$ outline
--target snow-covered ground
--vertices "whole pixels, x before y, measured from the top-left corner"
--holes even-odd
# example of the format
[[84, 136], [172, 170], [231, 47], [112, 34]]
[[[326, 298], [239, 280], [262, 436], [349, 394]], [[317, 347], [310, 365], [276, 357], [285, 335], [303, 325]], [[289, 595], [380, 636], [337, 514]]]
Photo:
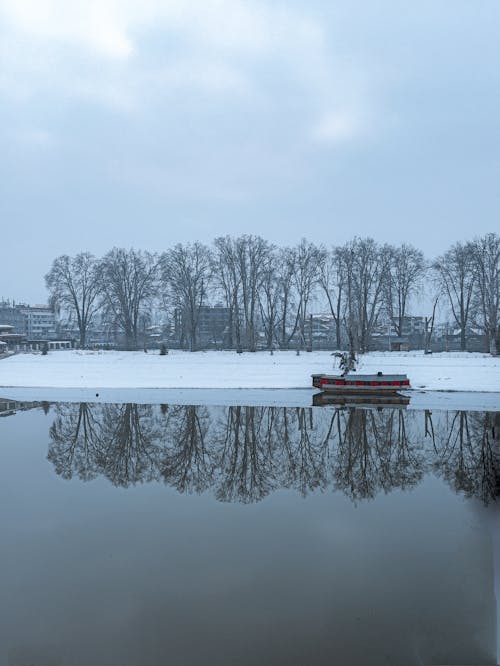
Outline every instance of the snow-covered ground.
[[[0, 388], [11, 387], [98, 389], [140, 389], [151, 388], [178, 389], [199, 388], [204, 389], [269, 388], [282, 389], [311, 387], [311, 373], [334, 371], [334, 359], [329, 352], [302, 352], [299, 357], [293, 352], [275, 352], [272, 356], [266, 352], [237, 354], [233, 352], [201, 352], [195, 353], [172, 351], [166, 356], [161, 356], [156, 352], [121, 352], [57, 351], [47, 355], [19, 354], [0, 361]], [[477, 353], [444, 353], [425, 356], [422, 352], [378, 353], [373, 352], [362, 357], [358, 372], [407, 373], [410, 379], [412, 388], [439, 391], [465, 391], [500, 392], [500, 359]]]

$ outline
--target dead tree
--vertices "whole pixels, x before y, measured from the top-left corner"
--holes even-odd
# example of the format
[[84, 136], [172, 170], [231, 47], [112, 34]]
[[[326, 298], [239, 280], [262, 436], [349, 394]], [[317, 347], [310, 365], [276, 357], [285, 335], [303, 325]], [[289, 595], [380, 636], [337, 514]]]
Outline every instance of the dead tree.
[[153, 254], [132, 249], [128, 250], [117, 248], [113, 248], [100, 262], [99, 274], [102, 287], [102, 296], [103, 306], [122, 330], [125, 337], [125, 345], [128, 350], [134, 350], [138, 348], [139, 324], [141, 318], [147, 315], [147, 311], [152, 299], [157, 295], [157, 259]]
[[430, 351], [430, 344], [432, 337], [434, 326], [436, 309], [439, 298], [439, 296], [435, 298], [433, 306], [432, 314], [430, 318], [425, 317], [425, 349], [424, 353], [429, 355]]
[[237, 351], [241, 351], [241, 322], [239, 308], [239, 300], [240, 280], [236, 265], [234, 258], [234, 244], [233, 240], [230, 236], [216, 238], [214, 242], [214, 251], [212, 257], [213, 266], [212, 267], [216, 289], [221, 292], [229, 314], [228, 329], [228, 347], [236, 346]]
[[460, 331], [460, 351], [466, 351], [467, 335], [467, 328], [469, 324], [475, 283], [474, 256], [474, 250], [471, 243], [456, 243], [442, 256], [437, 258], [432, 265], [435, 280], [440, 291], [446, 298], [451, 310], [454, 320]]
[[383, 288], [386, 275], [389, 253], [387, 248], [378, 246], [372, 238], [361, 239], [356, 238], [342, 248], [345, 263], [346, 275], [346, 312], [345, 317], [349, 340], [349, 345], [352, 352], [365, 352], [369, 350], [370, 340], [380, 315], [383, 303]]
[[287, 247], [280, 250], [278, 256], [279, 274], [278, 278], [280, 297], [278, 304], [279, 306], [279, 344], [282, 349], [288, 349], [291, 341], [296, 333], [298, 326], [298, 311], [296, 307], [296, 293], [294, 285], [294, 279], [296, 267], [296, 252], [294, 248]]
[[347, 277], [344, 254], [341, 248], [335, 247], [325, 254], [324, 260], [319, 267], [319, 284], [325, 295], [327, 300], [330, 312], [334, 321], [336, 338], [336, 344], [337, 350], [341, 348], [342, 341], [341, 332], [341, 323], [344, 315], [345, 305], [345, 296]]
[[267, 349], [272, 351], [277, 340], [279, 326], [281, 289], [280, 288], [280, 268], [277, 264], [276, 252], [272, 254], [265, 265], [263, 271], [263, 278], [259, 298], [260, 315], [266, 341]]
[[384, 301], [389, 320], [396, 332], [397, 336], [402, 337], [404, 322], [407, 312], [409, 301], [418, 288], [424, 276], [426, 266], [423, 253], [411, 245], [403, 244], [399, 247], [387, 246], [387, 268], [384, 281]]
[[320, 268], [326, 253], [324, 248], [316, 246], [303, 238], [295, 251], [295, 271], [293, 276], [294, 284], [297, 296], [297, 311], [296, 320], [298, 323], [298, 349], [305, 347], [305, 330], [309, 304], [319, 280]]
[[236, 263], [240, 278], [241, 290], [242, 309], [244, 322], [246, 347], [252, 352], [256, 351], [257, 345], [257, 326], [259, 311], [259, 297], [266, 274], [266, 269], [271, 259], [273, 248], [269, 243], [259, 236], [245, 235], [235, 240], [236, 258]]
[[100, 292], [100, 284], [96, 268], [97, 264], [93, 255], [87, 252], [83, 252], [73, 257], [62, 255], [54, 260], [50, 271], [44, 278], [53, 303], [64, 310], [69, 314], [70, 321], [75, 319], [79, 332], [79, 347], [85, 348], [87, 341], [87, 335], [99, 307], [98, 297]]
[[475, 240], [472, 245], [473, 249], [473, 259], [475, 276], [474, 303], [474, 321], [486, 336], [489, 351], [493, 355], [497, 355], [499, 351], [500, 339], [500, 236], [494, 233], [490, 233], [481, 238]]
[[211, 254], [209, 248], [198, 242], [191, 244], [178, 244], [163, 254], [160, 259], [160, 268], [162, 287], [164, 291], [178, 310], [183, 321], [181, 326], [186, 333], [190, 351], [196, 351], [198, 344], [198, 332], [201, 307], [205, 304], [211, 280], [212, 272]]

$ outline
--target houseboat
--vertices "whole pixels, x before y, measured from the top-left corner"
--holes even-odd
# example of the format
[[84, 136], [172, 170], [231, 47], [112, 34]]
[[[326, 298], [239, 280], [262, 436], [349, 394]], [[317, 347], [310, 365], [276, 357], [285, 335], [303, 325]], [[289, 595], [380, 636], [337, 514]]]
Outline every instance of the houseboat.
[[313, 387], [330, 394], [370, 395], [395, 395], [401, 390], [405, 390], [410, 388], [410, 383], [407, 375], [400, 374], [388, 375], [378, 372], [379, 373], [365, 375], [353, 373], [341, 375], [316, 374], [312, 375], [312, 383]]

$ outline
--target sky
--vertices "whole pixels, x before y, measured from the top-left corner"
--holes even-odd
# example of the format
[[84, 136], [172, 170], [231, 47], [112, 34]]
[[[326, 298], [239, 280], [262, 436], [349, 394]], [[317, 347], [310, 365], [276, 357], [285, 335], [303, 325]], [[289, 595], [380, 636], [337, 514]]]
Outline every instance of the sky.
[[257, 233], [278, 244], [294, 244], [304, 236], [317, 243], [340, 244], [355, 236], [370, 236], [381, 242], [416, 244], [431, 259], [455, 242], [500, 229], [500, 3], [496, 0], [422, 0], [416, 4], [392, 0], [63, 0], [0, 0], [0, 297], [35, 302], [47, 300], [43, 277], [56, 256], [88, 250], [99, 256], [115, 245], [161, 251], [178, 242], [205, 241], [227, 234]]

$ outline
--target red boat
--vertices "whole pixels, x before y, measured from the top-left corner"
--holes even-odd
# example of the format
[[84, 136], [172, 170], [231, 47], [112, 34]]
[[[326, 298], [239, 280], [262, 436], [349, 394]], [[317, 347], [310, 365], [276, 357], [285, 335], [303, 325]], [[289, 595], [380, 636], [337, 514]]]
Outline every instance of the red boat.
[[316, 374], [312, 375], [312, 386], [324, 392], [342, 394], [394, 394], [401, 390], [410, 389], [410, 383], [407, 375], [398, 374], [390, 375], [385, 375], [381, 372], [364, 375], [353, 373], [342, 375], [338, 375]]

